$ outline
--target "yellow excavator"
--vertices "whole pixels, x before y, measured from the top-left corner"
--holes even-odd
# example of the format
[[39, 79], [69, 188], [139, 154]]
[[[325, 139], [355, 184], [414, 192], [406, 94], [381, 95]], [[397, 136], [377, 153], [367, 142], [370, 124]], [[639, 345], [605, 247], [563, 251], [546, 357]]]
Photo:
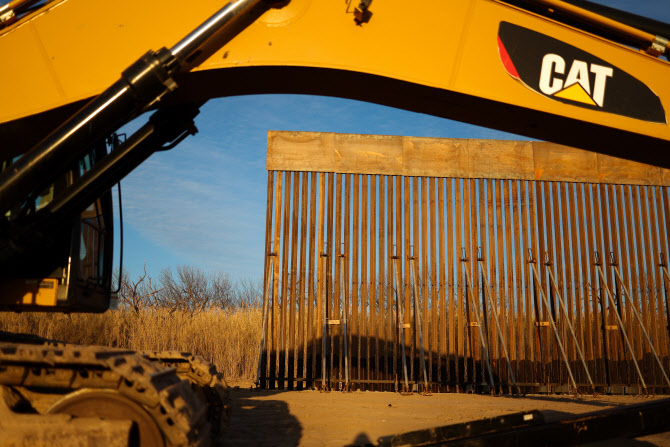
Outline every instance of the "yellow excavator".
[[[111, 187], [154, 152], [171, 148], [197, 130], [194, 123], [199, 107], [210, 98], [254, 93], [298, 93], [346, 97], [444, 117], [670, 168], [670, 131], [666, 109], [670, 104], [670, 65], [664, 56], [670, 47], [670, 25], [582, 0], [425, 0], [417, 3], [398, 0], [236, 0], [222, 6], [218, 0], [203, 0], [188, 4], [171, 0], [14, 0], [0, 8], [0, 83], [3, 87], [0, 115], [0, 311], [103, 312], [113, 296], [112, 265], [113, 232]], [[78, 437], [82, 445], [207, 445], [218, 440], [226, 420], [225, 383], [209, 363], [182, 353], [142, 353], [71, 345], [0, 333], [0, 423], [5, 443], [36, 445]], [[146, 124], [123, 141], [116, 133], [120, 126], [150, 111]]]

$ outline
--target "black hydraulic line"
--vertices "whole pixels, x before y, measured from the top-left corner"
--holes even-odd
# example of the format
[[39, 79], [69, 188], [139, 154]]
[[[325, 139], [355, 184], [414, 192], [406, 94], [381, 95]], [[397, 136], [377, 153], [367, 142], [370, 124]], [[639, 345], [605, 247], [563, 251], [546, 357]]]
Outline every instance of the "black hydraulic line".
[[97, 163], [65, 191], [54, 199], [44, 210], [54, 215], [59, 214], [70, 216], [80, 212], [101, 194], [118, 182], [156, 151], [175, 140], [197, 132], [193, 120], [198, 113], [197, 107], [189, 106], [182, 106], [169, 109], [162, 109], [153, 114], [146, 124], [104, 158]]
[[[591, 23], [579, 17], [562, 11], [549, 8], [532, 0], [500, 0], [506, 3], [519, 7], [543, 16], [548, 17], [574, 27], [622, 44], [639, 47], [650, 44], [641, 42], [632, 38]], [[561, 0], [567, 4], [575, 6], [648, 33], [670, 39], [670, 24], [662, 22], [625, 11], [583, 0]]]
[[7, 238], [0, 238], [0, 264], [10, 261], [38, 249], [43, 240], [57, 234], [72, 223], [72, 219], [156, 151], [175, 140], [197, 131], [192, 121], [199, 111], [196, 106], [182, 106], [157, 111], [148, 122], [110, 153], [98, 162], [44, 208], [16, 222], [8, 222]]
[[53, 181], [56, 174], [64, 171], [86, 152], [92, 143], [103, 139], [125, 122], [139, 114], [146, 106], [176, 86], [171, 76], [175, 71], [174, 59], [167, 49], [163, 49], [156, 53], [149, 51], [122, 73], [121, 79], [92, 101], [58, 129], [6, 170], [0, 178], [0, 214], [25, 199], [27, 191], [41, 190]]
[[[210, 48], [204, 53], [202, 48], [226, 30], [238, 31], [268, 7], [264, 0], [238, 0], [229, 3], [170, 50], [163, 48], [155, 52], [149, 51], [123, 72], [121, 78], [33, 148], [0, 175], [0, 215], [24, 201], [32, 192], [41, 190], [51, 183], [74, 162], [85, 153], [92, 144], [103, 139], [127, 122], [154, 105], [165, 95], [178, 87], [173, 77], [180, 72], [191, 68], [193, 61], [203, 54], [207, 54], [216, 48]], [[219, 46], [224, 43], [216, 41]]]
[[649, 33], [658, 36], [670, 38], [670, 24], [611, 7], [584, 0], [562, 0], [562, 1], [611, 19], [632, 27]]
[[[119, 215], [118, 219], [119, 221], [119, 257], [118, 270], [119, 274], [118, 276], [117, 287], [111, 291], [111, 295], [117, 295], [120, 291], [122, 286], [123, 274], [124, 239], [124, 229], [123, 210], [122, 191], [120, 180], [117, 184], [118, 205]], [[115, 149], [122, 143], [118, 135], [123, 135], [124, 142], [126, 138], [126, 134], [121, 134], [113, 133], [106, 141], [107, 145], [110, 146], [111, 150]]]
[[117, 184], [119, 211], [119, 266], [118, 270], [119, 272], [117, 288], [110, 293], [114, 294], [118, 294], [120, 291], [122, 286], [123, 272], [123, 265], [124, 243], [123, 218], [123, 212], [121, 186], [120, 182]]

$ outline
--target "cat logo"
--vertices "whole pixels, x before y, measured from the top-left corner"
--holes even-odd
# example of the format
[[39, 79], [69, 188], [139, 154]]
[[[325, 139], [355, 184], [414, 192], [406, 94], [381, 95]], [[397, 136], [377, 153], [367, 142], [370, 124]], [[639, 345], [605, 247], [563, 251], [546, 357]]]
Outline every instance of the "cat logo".
[[[540, 73], [539, 86], [541, 92], [547, 95], [592, 105], [596, 105], [602, 108], [604, 102], [607, 79], [613, 76], [613, 68], [595, 64], [589, 64], [584, 61], [577, 60], [573, 61], [565, 79], [558, 76], [566, 73], [566, 62], [560, 55], [550, 53], [544, 56]], [[593, 81], [590, 80], [593, 74]]]
[[532, 90], [548, 98], [571, 105], [657, 123], [666, 123], [666, 116], [660, 100], [644, 83], [617, 67], [583, 50], [538, 32], [505, 22], [501, 22], [498, 34], [498, 48], [501, 61], [508, 74]]

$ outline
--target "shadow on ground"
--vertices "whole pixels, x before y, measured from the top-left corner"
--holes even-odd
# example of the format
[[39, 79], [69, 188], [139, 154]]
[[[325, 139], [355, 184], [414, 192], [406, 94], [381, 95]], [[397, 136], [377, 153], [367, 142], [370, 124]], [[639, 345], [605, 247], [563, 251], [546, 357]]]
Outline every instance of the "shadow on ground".
[[288, 405], [284, 402], [276, 400], [256, 400], [250, 398], [262, 395], [269, 396], [277, 392], [267, 391], [254, 391], [237, 389], [232, 391], [232, 403], [230, 423], [225, 436], [224, 446], [267, 446], [290, 447], [299, 445], [303, 430], [298, 420], [289, 412]]
[[373, 441], [369, 439], [368, 435], [365, 433], [360, 433], [360, 434], [356, 436], [352, 443], [346, 445], [345, 447], [374, 447], [378, 445], [383, 445], [381, 444], [377, 444], [373, 443]]
[[[310, 406], [298, 405], [293, 410], [296, 415], [292, 414], [287, 402], [284, 390], [263, 390], [244, 388], [234, 388], [231, 393], [232, 403], [230, 424], [226, 432], [224, 446], [282, 446], [323, 445], [325, 439], [328, 445], [352, 447], [389, 446], [394, 433], [384, 433], [378, 438], [380, 430], [376, 430], [374, 439], [364, 423], [359, 424], [347, 413], [342, 413], [340, 406], [330, 407], [335, 403], [331, 400], [326, 413], [317, 411], [316, 407], [324, 410], [321, 401], [309, 400]], [[601, 446], [670, 446], [670, 435], [664, 433], [635, 439], [611, 439], [588, 445]], [[545, 421], [552, 422], [574, 418], [574, 413], [549, 409], [542, 409]], [[546, 396], [526, 396], [525, 399], [566, 403], [575, 403], [574, 399]], [[355, 428], [359, 431], [342, 430], [341, 422], [332, 423], [338, 415], [347, 420], [348, 428]], [[578, 403], [599, 407], [613, 404], [600, 401], [591, 401], [585, 400]], [[363, 415], [373, 412], [376, 407], [372, 404], [362, 407]], [[374, 416], [365, 420], [369, 423], [375, 417], [385, 418], [378, 410]], [[328, 421], [315, 418], [317, 414], [328, 419]], [[393, 431], [396, 426], [390, 426], [383, 429]], [[452, 424], [436, 424], [434, 428]], [[407, 410], [417, 409], [408, 405]], [[511, 409], [500, 409], [506, 413]], [[347, 402], [347, 410], [352, 402]], [[291, 406], [297, 404], [291, 400]]]

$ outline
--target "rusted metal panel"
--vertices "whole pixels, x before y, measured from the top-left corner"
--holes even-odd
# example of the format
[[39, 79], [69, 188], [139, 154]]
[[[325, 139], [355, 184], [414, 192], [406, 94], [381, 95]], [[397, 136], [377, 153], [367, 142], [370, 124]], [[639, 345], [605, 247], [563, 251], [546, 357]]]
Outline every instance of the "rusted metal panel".
[[[507, 266], [506, 291], [506, 307], [501, 307], [499, 320], [502, 327], [510, 363], [516, 360], [515, 352], [517, 343], [516, 338], [518, 327], [515, 323], [515, 311], [516, 306], [514, 276], [514, 258], [512, 236], [512, 232], [514, 219], [513, 212], [513, 197], [511, 187], [511, 181], [503, 181], [505, 192], [504, 196], [505, 210], [505, 261]], [[506, 383], [511, 383], [508, 368], [505, 368], [503, 362], [498, 362], [501, 373], [506, 379]]]
[[[636, 208], [636, 203], [633, 198], [635, 186], [625, 186], [625, 192], [627, 215], [627, 222], [629, 230], [629, 247], [631, 247], [629, 262], [631, 266], [631, 276], [630, 281], [632, 295], [628, 305], [640, 309], [640, 291], [638, 278], [639, 278], [638, 272], [644, 272], [638, 268], [644, 264], [640, 264], [641, 258], [637, 249], [640, 245], [639, 232], [639, 225], [636, 221], [636, 216], [639, 216], [639, 212]], [[641, 360], [643, 356], [642, 346], [639, 342], [634, 345], [637, 359]], [[641, 329], [637, 326], [633, 326], [635, 333], [635, 339], [640, 340], [642, 336]], [[632, 310], [629, 310], [629, 318], [632, 323]]]
[[[379, 193], [378, 200], [378, 279], [377, 286], [380, 304], [379, 323], [380, 338], [379, 349], [379, 362], [378, 367], [380, 380], [392, 380], [392, 371], [390, 358], [392, 357], [392, 340], [394, 332], [392, 330], [392, 294], [390, 288], [392, 281], [392, 272], [390, 267], [392, 244], [392, 223], [394, 219], [392, 215], [392, 177], [378, 176]], [[382, 390], [391, 389], [382, 385]]]
[[[447, 279], [445, 263], [445, 254], [446, 250], [445, 237], [445, 209], [444, 211], [445, 201], [444, 196], [445, 182], [443, 178], [438, 178], [437, 183], [438, 199], [437, 204], [438, 226], [438, 243], [439, 249], [438, 270], [439, 284], [438, 289], [439, 311], [439, 322], [436, 329], [439, 331], [440, 345], [438, 355], [438, 382], [449, 382], [449, 366], [450, 362], [449, 353], [449, 342], [447, 310]], [[452, 234], [449, 234], [450, 239]]]
[[[454, 229], [455, 203], [453, 197], [453, 193], [454, 179], [446, 179], [446, 199], [447, 239], [448, 237], [447, 248], [446, 269], [448, 272], [448, 304], [450, 311], [446, 313], [448, 317], [448, 346], [449, 358], [447, 368], [449, 372], [447, 380], [456, 384], [458, 381], [457, 374], [457, 360], [458, 352], [456, 349], [456, 328], [455, 324], [456, 312], [456, 298], [458, 295], [456, 288], [456, 276], [459, 275], [455, 272], [454, 237]], [[456, 247], [456, 251], [460, 250]]]
[[430, 298], [431, 314], [430, 323], [427, 330], [431, 341], [430, 350], [431, 354], [430, 359], [430, 381], [439, 381], [438, 377], [440, 368], [440, 338], [441, 332], [439, 328], [438, 317], [438, 310], [440, 302], [438, 298], [438, 293], [439, 285], [437, 279], [437, 260], [439, 256], [437, 252], [437, 236], [436, 232], [437, 224], [437, 208], [436, 193], [437, 179], [429, 178], [427, 184], [429, 191], [430, 237], [430, 253], [427, 257], [430, 261], [430, 266], [425, 267], [430, 273]]
[[522, 207], [522, 203], [524, 199], [522, 187], [523, 183], [517, 180], [511, 181], [512, 193], [511, 201], [512, 225], [511, 231], [513, 242], [512, 248], [513, 252], [512, 261], [514, 264], [515, 277], [514, 288], [516, 296], [516, 307], [509, 309], [509, 320], [515, 322], [516, 334], [515, 340], [516, 344], [515, 347], [510, 347], [510, 355], [514, 373], [517, 380], [525, 381], [524, 360], [526, 356], [525, 350], [526, 332], [526, 326], [524, 322], [525, 308], [525, 289], [523, 270], [523, 232]]
[[[317, 266], [317, 281], [316, 304], [316, 309], [315, 334], [320, 334], [319, 329], [325, 316], [322, 311], [323, 307], [324, 291], [326, 290], [324, 264], [321, 257], [324, 252], [324, 234], [325, 214], [326, 202], [325, 204], [326, 173], [318, 173], [318, 180], [319, 184], [318, 213], [317, 242], [317, 252], [315, 258]], [[318, 370], [322, 369], [316, 366], [317, 358], [322, 358], [322, 353], [320, 350], [322, 343], [314, 343], [314, 363], [315, 367], [313, 369], [315, 377], [319, 376]], [[320, 387], [324, 387], [323, 382]]]
[[[616, 197], [617, 217], [619, 228], [618, 234], [621, 235], [621, 240], [619, 254], [618, 258], [621, 265], [625, 266], [622, 273], [627, 284], [632, 284], [630, 275], [631, 257], [635, 253], [632, 249], [632, 229], [629, 224], [630, 219], [630, 215], [624, 207], [625, 186], [617, 184], [614, 188], [614, 193]], [[622, 311], [621, 313], [625, 323], [625, 331], [629, 334], [633, 333], [630, 302], [631, 298], [627, 296], [620, 299]], [[624, 349], [624, 362], [623, 371], [620, 371], [625, 381], [629, 382], [633, 372], [630, 365], [631, 359]]]
[[575, 185], [576, 215], [577, 230], [575, 234], [580, 236], [577, 239], [579, 246], [579, 258], [581, 278], [581, 295], [580, 306], [583, 310], [584, 320], [583, 319], [585, 347], [585, 355], [589, 369], [595, 375], [595, 367], [592, 332], [592, 310], [590, 305], [591, 299], [591, 287], [590, 276], [592, 256], [587, 245], [587, 222], [585, 219], [585, 208], [584, 185], [580, 183]]
[[[411, 182], [411, 189], [412, 199], [410, 205], [411, 224], [410, 239], [410, 249], [407, 254], [407, 264], [406, 262], [408, 276], [407, 287], [409, 290], [409, 303], [412, 314], [408, 316], [411, 321], [411, 331], [412, 335], [411, 340], [410, 359], [415, 360], [411, 362], [411, 376], [413, 380], [418, 380], [420, 372], [419, 369], [419, 350], [420, 326], [418, 317], [421, 312], [421, 305], [414, 298], [413, 286], [418, 281], [415, 273], [417, 268], [416, 265], [421, 262], [421, 211], [420, 205], [421, 201], [420, 181], [420, 177], [412, 177]], [[413, 262], [415, 267], [411, 267]]]
[[[648, 323], [649, 319], [649, 299], [648, 288], [646, 287], [647, 279], [647, 272], [645, 268], [646, 262], [645, 252], [647, 251], [647, 239], [644, 232], [646, 221], [644, 207], [640, 197], [640, 186], [632, 186], [631, 191], [634, 220], [636, 228], [636, 257], [638, 261], [638, 301], [635, 307], [642, 313], [645, 326], [649, 327]], [[640, 359], [645, 370], [652, 368], [652, 364], [649, 356], [645, 356], [645, 347], [642, 342], [637, 342], [638, 350], [642, 355]], [[637, 328], [639, 335], [636, 339], [642, 341], [642, 332], [639, 326]]]
[[353, 377], [357, 379], [363, 379], [360, 360], [361, 356], [361, 343], [360, 330], [361, 324], [360, 317], [362, 314], [362, 306], [359, 305], [360, 299], [359, 291], [360, 287], [359, 278], [359, 261], [360, 239], [360, 175], [353, 175], [353, 188], [350, 200], [353, 205], [352, 223], [352, 265], [351, 263], [352, 275], [351, 281], [352, 287], [352, 322], [351, 326], [353, 342], [352, 347], [352, 354], [357, 353], [358, 362], [353, 362], [355, 368]]
[[279, 333], [281, 350], [279, 352], [280, 358], [278, 375], [280, 382], [278, 387], [283, 388], [287, 385], [284, 380], [287, 376], [290, 348], [288, 344], [288, 322], [287, 314], [289, 310], [288, 301], [290, 284], [289, 281], [289, 268], [290, 264], [289, 251], [291, 240], [289, 235], [291, 227], [290, 222], [292, 182], [293, 172], [285, 172], [285, 182], [286, 186], [285, 193], [283, 215], [283, 226], [282, 249], [281, 253], [282, 267], [279, 301], [280, 301], [280, 312]]
[[395, 208], [394, 185], [394, 177], [388, 176], [386, 189], [388, 201], [387, 202], [387, 247], [386, 258], [387, 266], [386, 285], [387, 313], [386, 326], [388, 339], [387, 346], [388, 353], [385, 364], [385, 369], [388, 377], [395, 379], [396, 346], [395, 339], [397, 332], [397, 323], [396, 316], [393, 311], [394, 307], [393, 302], [393, 261], [392, 257], [395, 255], [394, 244], [394, 229], [396, 220], [393, 213]]
[[464, 264], [471, 280], [470, 291], [464, 295], [464, 310], [468, 324], [468, 330], [466, 334], [467, 343], [469, 350], [466, 355], [470, 358], [471, 362], [466, 362], [468, 379], [472, 384], [485, 382], [486, 367], [484, 363], [483, 346], [481, 338], [478, 334], [478, 328], [471, 324], [477, 322], [475, 315], [475, 303], [472, 302], [474, 298], [480, 300], [480, 290], [477, 272], [477, 232], [476, 208], [473, 209], [473, 203], [476, 199], [473, 179], [463, 179], [463, 229], [465, 256], [470, 260]]
[[359, 363], [361, 370], [361, 379], [370, 379], [368, 372], [369, 368], [370, 351], [369, 324], [369, 306], [367, 277], [368, 277], [367, 263], [368, 253], [368, 200], [369, 196], [368, 185], [368, 175], [361, 175], [361, 215], [360, 219], [361, 227], [360, 232], [361, 236], [360, 265], [360, 326]]
[[462, 216], [461, 197], [461, 179], [454, 179], [453, 188], [453, 204], [451, 209], [454, 217], [455, 240], [454, 251], [454, 257], [452, 261], [454, 266], [454, 303], [451, 308], [456, 317], [456, 326], [454, 329], [456, 338], [455, 343], [456, 362], [454, 378], [457, 383], [465, 384], [467, 380], [465, 373], [466, 352], [465, 351], [466, 345], [464, 341], [465, 335], [465, 324], [464, 299], [466, 291], [463, 286], [464, 271], [460, 261], [462, 254], [461, 250], [463, 246], [461, 216]]
[[[577, 259], [574, 258], [576, 238], [572, 236], [571, 227], [572, 216], [569, 213], [570, 189], [572, 185], [569, 183], [559, 184], [560, 190], [560, 194], [561, 208], [560, 206], [562, 232], [561, 241], [563, 245], [561, 250], [564, 254], [562, 268], [564, 269], [565, 283], [563, 291], [567, 310], [567, 314], [563, 316], [571, 324], [574, 330], [575, 320], [575, 303], [574, 265]], [[575, 341], [572, 337], [566, 337], [567, 341], [567, 348], [568, 355], [571, 361], [570, 365], [577, 381], [580, 382], [585, 381], [584, 372], [577, 362], [577, 347]]]
[[[544, 275], [540, 274], [539, 279], [533, 276], [535, 287], [535, 291], [536, 325], [538, 333], [539, 346], [538, 348], [540, 361], [539, 365], [539, 377], [546, 377], [551, 370], [551, 356], [552, 339], [549, 335], [548, 327], [539, 323], [548, 322], [548, 310], [541, 297], [542, 291], [547, 289], [544, 279]], [[535, 217], [537, 221], [537, 249], [534, 253], [536, 266], [541, 264], [545, 253], [547, 252], [546, 240], [545, 215], [545, 201], [544, 190], [546, 186], [546, 182], [537, 182], [533, 184], [534, 190], [534, 196], [536, 200], [535, 207]]]
[[342, 245], [338, 251], [344, 255], [343, 261], [344, 267], [343, 277], [344, 281], [344, 292], [347, 305], [346, 317], [349, 322], [347, 326], [348, 331], [346, 335], [348, 350], [349, 351], [347, 361], [351, 368], [351, 348], [352, 344], [351, 328], [352, 302], [353, 298], [352, 291], [353, 288], [350, 271], [352, 262], [351, 247], [352, 249], [351, 236], [352, 228], [351, 219], [352, 201], [350, 200], [351, 194], [352, 175], [344, 175], [344, 201], [343, 205], [344, 209], [343, 214], [344, 219], [343, 230], [343, 236]]
[[[328, 317], [332, 318], [334, 309], [333, 308], [334, 295], [333, 290], [334, 281], [333, 272], [333, 268], [336, 263], [335, 257], [337, 250], [333, 247], [334, 227], [334, 217], [335, 191], [336, 175], [331, 172], [328, 176], [328, 189], [327, 194], [328, 200], [326, 230], [325, 262], [326, 266], [325, 285], [325, 296], [327, 307]], [[330, 349], [330, 379], [333, 379], [333, 373], [339, 372], [333, 370], [333, 363], [334, 349]]]
[[[423, 177], [420, 180], [421, 195], [420, 199], [421, 205], [421, 243], [417, 252], [421, 254], [421, 258], [415, 264], [416, 268], [420, 270], [420, 276], [416, 275], [415, 280], [420, 277], [421, 281], [417, 286], [419, 298], [419, 302], [422, 307], [420, 314], [421, 322], [421, 337], [424, 343], [424, 347], [430, 347], [429, 326], [431, 315], [429, 311], [430, 293], [430, 284], [428, 280], [430, 269], [428, 263], [428, 254], [429, 250], [428, 235], [428, 225], [429, 221], [428, 212], [428, 201], [427, 178]], [[428, 376], [430, 376], [432, 371], [432, 358], [429, 354], [427, 358], [422, 359], [428, 369]], [[430, 354], [430, 349], [427, 353]]]
[[369, 285], [370, 320], [369, 329], [369, 355], [368, 380], [380, 380], [379, 373], [379, 349], [380, 327], [378, 323], [380, 314], [379, 303], [377, 292], [377, 232], [379, 227], [377, 223], [377, 176], [373, 175], [370, 178], [370, 194], [369, 240]]
[[[584, 362], [582, 365], [588, 370], [586, 348], [584, 328], [585, 328], [587, 319], [585, 316], [586, 311], [584, 302], [586, 298], [585, 289], [583, 285], [586, 281], [585, 268], [586, 260], [581, 258], [580, 227], [580, 213], [577, 195], [577, 184], [569, 182], [566, 186], [566, 201], [568, 205], [570, 238], [571, 242], [571, 258], [570, 263], [572, 271], [572, 297], [571, 320], [577, 339], [575, 343], [581, 352]], [[587, 372], [579, 370], [578, 375], [583, 378]]]
[[[557, 326], [558, 333], [560, 340], [555, 340], [559, 337], [554, 337], [557, 347], [559, 342], [564, 345], [567, 341], [567, 334], [564, 325], [559, 317], [560, 313], [558, 299], [566, 295], [562, 291], [564, 283], [563, 278], [562, 252], [563, 252], [561, 235], [560, 202], [558, 195], [559, 186], [558, 182], [550, 182], [549, 186], [547, 203], [551, 203], [551, 210], [547, 217], [551, 223], [548, 222], [547, 227], [551, 229], [549, 232], [552, 236], [550, 245], [549, 254], [545, 262], [545, 269], [550, 275], [549, 281], [547, 287], [547, 295], [550, 301], [552, 315]], [[569, 365], [565, 365], [561, 358], [559, 351], [555, 349], [555, 354], [554, 366], [562, 383], [567, 382], [566, 370]], [[551, 276], [552, 272], [558, 287], [560, 294], [556, 294], [551, 285]]]
[[298, 377], [297, 366], [297, 361], [296, 324], [296, 313], [297, 309], [296, 302], [298, 298], [297, 294], [298, 276], [298, 249], [299, 222], [300, 182], [300, 173], [294, 171], [293, 176], [293, 188], [291, 226], [290, 262], [289, 285], [288, 289], [289, 291], [287, 303], [288, 308], [287, 312], [288, 320], [288, 335], [287, 376], [289, 379], [289, 387], [293, 388], [294, 384], [290, 379]]
[[[307, 240], [307, 230], [309, 223], [307, 219], [308, 197], [308, 173], [304, 172], [301, 175], [301, 185], [300, 200], [301, 204], [300, 227], [300, 259], [299, 263], [300, 267], [298, 289], [297, 293], [298, 299], [298, 305], [297, 350], [300, 354], [296, 356], [296, 376], [306, 378], [306, 364], [305, 360], [307, 356], [306, 298], [307, 294], [306, 276], [307, 250], [306, 244]], [[301, 387], [302, 382], [298, 383]]]
[[[487, 272], [491, 287], [492, 288], [486, 292], [491, 294], [493, 301], [497, 301], [498, 291], [498, 272], [496, 235], [497, 231], [496, 218], [497, 220], [497, 203], [494, 194], [496, 180], [485, 179], [486, 186], [483, 191], [485, 208], [487, 219], [484, 223], [485, 229], [483, 233], [481, 244], [483, 253], [486, 260], [485, 265], [489, 267], [489, 272]], [[485, 308], [489, 307], [485, 303]]]
[[[412, 238], [411, 233], [412, 229], [411, 208], [411, 184], [412, 178], [406, 176], [402, 178], [402, 196], [398, 195], [402, 202], [402, 208], [399, 208], [403, 218], [403, 224], [401, 236], [398, 241], [397, 249], [401, 243], [403, 248], [399, 263], [401, 287], [402, 292], [399, 293], [403, 309], [404, 321], [400, 322], [408, 325], [403, 327], [404, 337], [404, 346], [399, 347], [408, 354], [413, 346], [413, 325], [409, 324], [412, 318], [411, 287], [411, 280], [409, 264], [409, 257], [411, 254]], [[412, 370], [408, 373], [413, 378]], [[413, 369], [413, 361], [409, 366]]]
[[[269, 377], [278, 377], [279, 361], [279, 351], [281, 350], [280, 333], [280, 322], [281, 320], [279, 302], [280, 279], [279, 275], [280, 267], [280, 259], [278, 258], [274, 264], [273, 281], [273, 297], [272, 320], [271, 324], [273, 333], [272, 342], [268, 344], [273, 346], [272, 355], [268, 356], [273, 360], [270, 370]], [[282, 184], [284, 176], [282, 172], [278, 172], [275, 197], [275, 230], [274, 249], [279, 254], [281, 239], [281, 210], [283, 191]], [[275, 388], [278, 384], [273, 381], [270, 388]]]
[[[309, 227], [309, 258], [308, 281], [307, 334], [308, 346], [312, 346], [310, 351], [308, 347], [308, 356], [305, 363], [312, 363], [307, 366], [308, 370], [306, 377], [308, 383], [313, 383], [312, 381], [316, 376], [317, 338], [315, 315], [315, 309], [319, 308], [316, 299], [316, 276], [314, 268], [316, 263], [318, 263], [319, 253], [316, 249], [317, 223], [316, 218], [317, 216], [316, 211], [317, 173], [309, 173], [310, 178]], [[311, 362], [307, 361], [311, 356]]]
[[[340, 311], [343, 298], [342, 281], [344, 273], [341, 268], [342, 263], [338, 257], [343, 254], [341, 236], [342, 238], [342, 201], [343, 177], [341, 173], [334, 176], [335, 185], [334, 224], [334, 242], [332, 263], [333, 273], [333, 290], [334, 288], [332, 308], [328, 317], [338, 321], [342, 316]], [[342, 381], [343, 372], [340, 366], [344, 363], [341, 361], [343, 350], [343, 340], [341, 340], [340, 327], [330, 329], [331, 338], [330, 359], [331, 376], [338, 381]]]
[[[668, 332], [667, 330], [668, 324], [666, 305], [667, 301], [665, 296], [667, 291], [666, 280], [663, 271], [659, 268], [658, 302], [659, 316], [659, 337], [661, 341], [662, 349], [661, 354], [663, 358], [668, 359], [670, 341], [667, 336]], [[664, 218], [663, 190], [667, 188], [659, 187], [654, 187], [654, 192], [656, 215], [656, 220], [658, 224], [659, 245], [658, 248], [658, 259], [654, 259], [654, 262], [659, 264], [661, 268], [662, 261], [660, 253], [667, 253], [667, 222]], [[669, 363], [666, 360], [666, 369]]]
[[[273, 241], [272, 234], [274, 187], [274, 182], [275, 174], [272, 170], [268, 172], [266, 207], [266, 222], [264, 268], [264, 286], [271, 280], [268, 277], [268, 264], [270, 261], [273, 250]], [[269, 376], [270, 364], [271, 360], [270, 355], [266, 355], [262, 367], [264, 370], [260, 373], [265, 376]], [[261, 335], [271, 347], [272, 341], [272, 327], [270, 323], [266, 327], [266, 333]], [[268, 301], [271, 299], [271, 295], [269, 294], [263, 298]], [[268, 308], [268, 302], [262, 303], [264, 309]], [[267, 382], [265, 386], [269, 385]]]
[[[618, 266], [620, 242], [616, 236], [619, 232], [617, 229], [616, 206], [616, 198], [613, 185], [601, 185], [601, 195], [605, 194], [606, 214], [603, 219], [608, 225], [606, 241], [610, 256], [610, 263]], [[625, 346], [622, 339], [623, 331], [619, 331], [615, 333], [610, 334], [610, 343], [613, 347], [612, 355], [615, 359], [616, 363], [613, 372], [615, 376], [615, 383], [626, 383], [625, 370]], [[616, 312], [622, 313], [622, 286], [616, 282], [616, 277], [612, 276], [613, 281], [612, 286], [615, 293], [615, 302], [614, 309], [610, 310], [609, 315], [609, 325], [616, 325]], [[613, 267], [611, 265], [609, 269], [611, 271]]]
[[[521, 266], [520, 269], [523, 275], [522, 289], [524, 298], [523, 302], [523, 306], [519, 308], [518, 314], [518, 318], [524, 322], [524, 342], [523, 349], [520, 349], [521, 362], [521, 369], [518, 379], [522, 382], [531, 382], [533, 379], [532, 366], [534, 355], [534, 325], [532, 319], [533, 304], [532, 299], [531, 284], [531, 280], [529, 272], [529, 266], [527, 262], [528, 250], [531, 245], [531, 240], [530, 231], [523, 231], [520, 235], [520, 247], [516, 257]], [[520, 227], [527, 229], [529, 226], [529, 216], [527, 200], [528, 196], [527, 181], [519, 181]]]

